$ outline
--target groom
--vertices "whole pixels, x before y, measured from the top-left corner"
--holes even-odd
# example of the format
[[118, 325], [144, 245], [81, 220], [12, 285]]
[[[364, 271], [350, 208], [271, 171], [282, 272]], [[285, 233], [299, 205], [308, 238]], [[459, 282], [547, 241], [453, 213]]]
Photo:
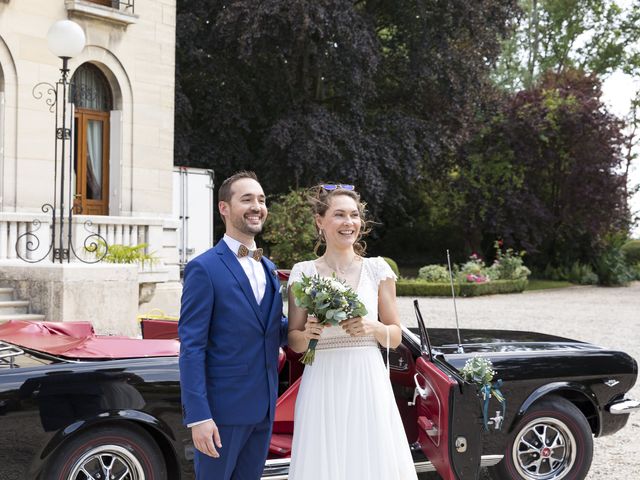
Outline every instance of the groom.
[[254, 238], [262, 229], [267, 213], [264, 192], [254, 173], [241, 171], [226, 179], [219, 188], [218, 207], [225, 224], [226, 233], [216, 246], [189, 262], [185, 270], [180, 319], [178, 329], [181, 343], [179, 363], [184, 423], [191, 429], [196, 452], [194, 462], [197, 480], [257, 480], [261, 477], [268, 450], [274, 416], [278, 384], [278, 350], [286, 337], [287, 325], [282, 313], [282, 300], [274, 264], [262, 255], [262, 249], [256, 249]]

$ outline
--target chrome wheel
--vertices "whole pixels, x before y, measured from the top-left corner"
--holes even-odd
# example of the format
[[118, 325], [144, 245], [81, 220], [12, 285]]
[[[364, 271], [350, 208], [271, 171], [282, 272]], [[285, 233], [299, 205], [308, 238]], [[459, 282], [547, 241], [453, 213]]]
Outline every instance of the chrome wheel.
[[141, 464], [132, 452], [125, 448], [117, 445], [101, 445], [90, 450], [77, 460], [71, 469], [68, 480], [145, 480], [144, 470]]
[[512, 455], [514, 465], [519, 474], [524, 478], [534, 480], [558, 480], [564, 478], [571, 470], [574, 465], [576, 457], [575, 438], [567, 425], [558, 419], [550, 417], [541, 417], [533, 420], [524, 426], [520, 431], [513, 444]]

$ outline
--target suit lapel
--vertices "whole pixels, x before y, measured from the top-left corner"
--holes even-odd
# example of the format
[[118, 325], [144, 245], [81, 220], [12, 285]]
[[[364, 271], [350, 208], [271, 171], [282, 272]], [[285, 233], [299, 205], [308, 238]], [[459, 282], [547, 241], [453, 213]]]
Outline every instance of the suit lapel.
[[267, 327], [269, 322], [273, 315], [273, 308], [280, 303], [277, 300], [279, 294], [280, 296], [280, 284], [279, 280], [275, 271], [275, 265], [269, 260], [265, 257], [262, 257], [262, 262], [265, 268], [267, 288], [272, 288], [273, 290], [272, 304], [270, 305], [268, 310], [269, 312], [268, 318], [266, 319]]
[[235, 278], [244, 294], [247, 298], [249, 304], [253, 310], [261, 326], [264, 328], [263, 322], [260, 320], [261, 316], [260, 310], [247, 277], [235, 255], [228, 247], [224, 241], [220, 241], [217, 247], [217, 252], [220, 256], [222, 261], [227, 267]]

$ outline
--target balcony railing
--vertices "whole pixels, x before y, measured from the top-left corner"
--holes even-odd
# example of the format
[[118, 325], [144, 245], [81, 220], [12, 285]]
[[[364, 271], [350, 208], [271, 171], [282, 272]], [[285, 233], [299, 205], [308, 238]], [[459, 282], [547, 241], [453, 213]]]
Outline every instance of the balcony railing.
[[[89, 233], [98, 233], [110, 245], [116, 244], [134, 246], [144, 243], [148, 245], [147, 252], [154, 253], [161, 259], [175, 263], [177, 256], [175, 239], [177, 222], [168, 219], [106, 216], [93, 216], [75, 215], [73, 219], [73, 239], [79, 254], [91, 259], [91, 255], [84, 251], [84, 241]], [[50, 245], [50, 228], [51, 216], [41, 214], [15, 213], [5, 212], [0, 214], [0, 260], [16, 260], [20, 257], [28, 259], [37, 259], [45, 255]], [[31, 236], [23, 234], [30, 231], [35, 233]]]
[[85, 0], [89, 2], [109, 7], [128, 13], [134, 14], [134, 8], [135, 0]]
[[100, 19], [120, 25], [127, 26], [134, 23], [137, 23], [138, 17], [135, 13], [135, 0], [65, 0], [65, 7], [71, 16], [84, 17], [95, 19]]

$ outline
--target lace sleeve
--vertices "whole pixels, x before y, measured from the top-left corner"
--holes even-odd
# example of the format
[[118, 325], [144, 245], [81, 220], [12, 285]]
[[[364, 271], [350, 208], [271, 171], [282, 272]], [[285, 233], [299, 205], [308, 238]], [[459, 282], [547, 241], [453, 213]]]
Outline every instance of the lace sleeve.
[[378, 285], [383, 281], [391, 277], [395, 282], [397, 280], [397, 276], [390, 267], [388, 263], [381, 257], [377, 257], [375, 264], [375, 272], [376, 282]]

